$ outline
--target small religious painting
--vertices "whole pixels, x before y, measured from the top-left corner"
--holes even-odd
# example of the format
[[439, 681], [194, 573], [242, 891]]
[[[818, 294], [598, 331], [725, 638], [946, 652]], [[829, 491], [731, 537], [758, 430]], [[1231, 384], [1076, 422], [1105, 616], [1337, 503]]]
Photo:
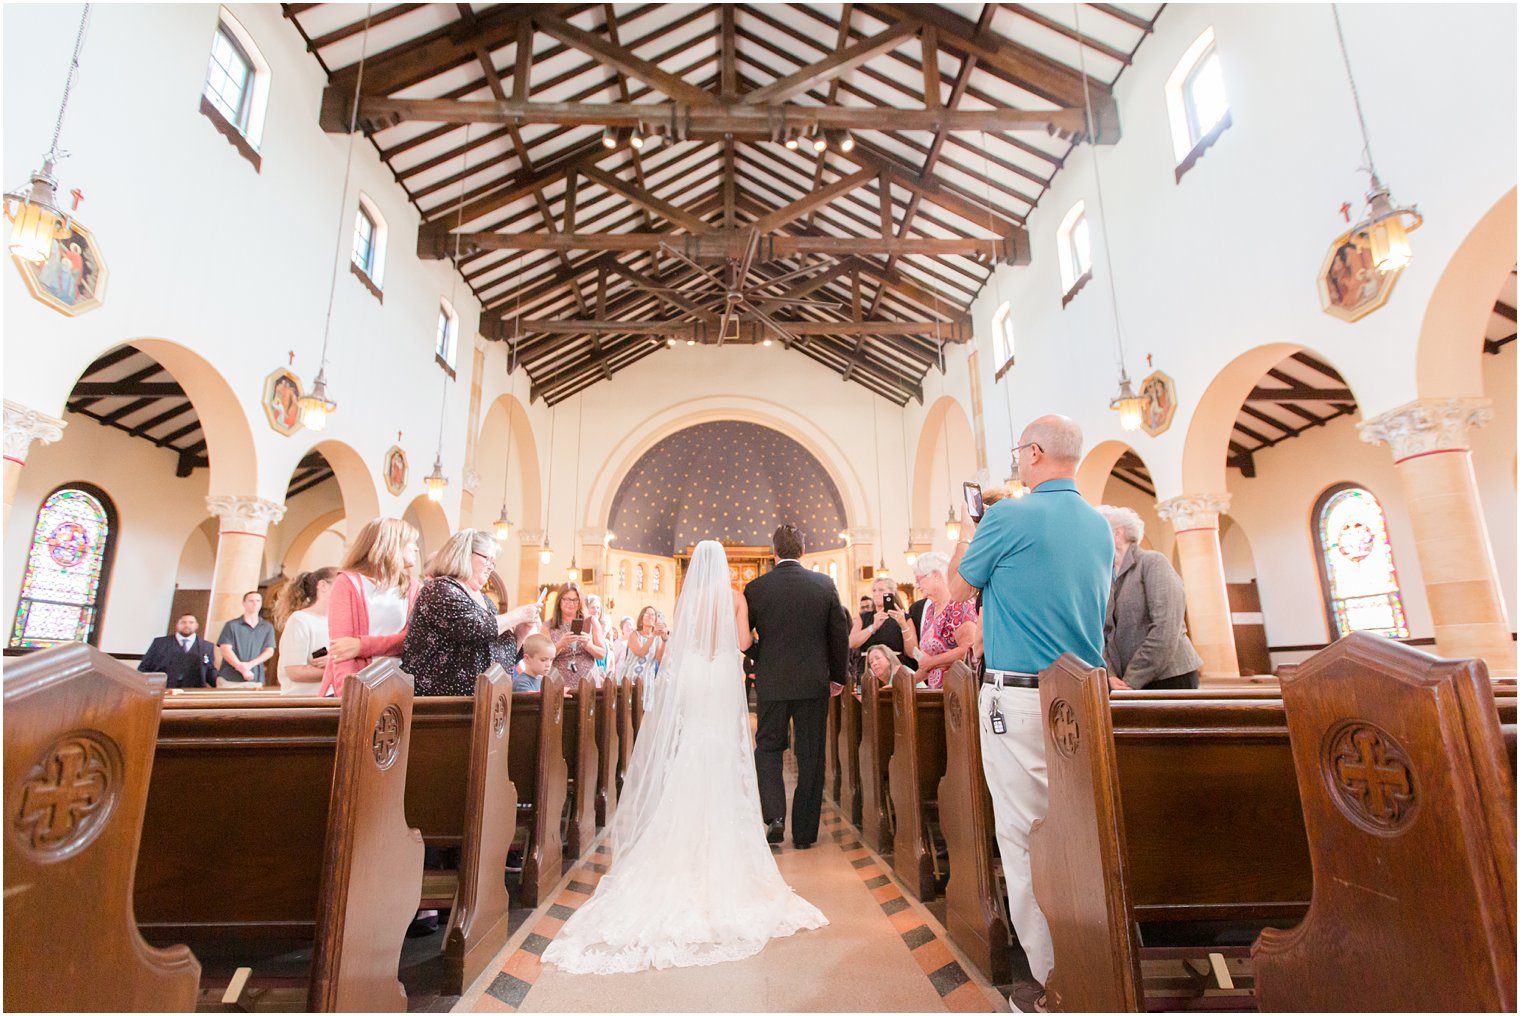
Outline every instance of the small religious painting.
[[1143, 405], [1141, 417], [1141, 427], [1148, 435], [1157, 436], [1168, 429], [1176, 411], [1177, 399], [1174, 379], [1162, 371], [1155, 371], [1141, 382], [1139, 392]]
[[383, 475], [387, 490], [393, 495], [400, 495], [406, 487], [408, 472], [408, 464], [406, 453], [398, 446], [392, 446], [385, 455], [383, 463]]
[[265, 378], [263, 393], [263, 407], [271, 428], [282, 435], [289, 436], [301, 429], [298, 403], [302, 393], [301, 382], [297, 375], [284, 367], [274, 371]]
[[1345, 321], [1354, 321], [1385, 305], [1402, 270], [1381, 271], [1374, 267], [1369, 240], [1365, 232], [1348, 232], [1337, 238], [1332, 244], [1316, 280], [1323, 311]]
[[78, 222], [70, 220], [64, 237], [54, 240], [48, 259], [40, 266], [12, 255], [32, 297], [67, 316], [76, 316], [100, 306], [103, 301], [108, 271], [92, 233]]

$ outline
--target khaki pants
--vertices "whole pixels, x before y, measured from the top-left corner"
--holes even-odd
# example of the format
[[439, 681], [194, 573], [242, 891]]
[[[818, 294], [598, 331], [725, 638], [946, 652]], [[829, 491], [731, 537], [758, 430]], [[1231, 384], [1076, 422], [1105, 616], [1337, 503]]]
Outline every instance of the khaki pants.
[[[979, 700], [982, 763], [993, 806], [996, 833], [1008, 892], [1010, 920], [1034, 978], [1044, 985], [1053, 966], [1053, 948], [1047, 923], [1034, 898], [1029, 855], [1029, 833], [1034, 822], [1044, 817], [1048, 807], [1048, 787], [1040, 696], [1038, 689], [1012, 688], [997, 689], [983, 685]], [[1005, 734], [994, 734], [988, 716], [995, 695], [1007, 729]]]
[[216, 683], [217, 689], [240, 690], [252, 690], [261, 689], [263, 686], [262, 682], [254, 681], [246, 681], [238, 682], [230, 681], [225, 678], [218, 676]]

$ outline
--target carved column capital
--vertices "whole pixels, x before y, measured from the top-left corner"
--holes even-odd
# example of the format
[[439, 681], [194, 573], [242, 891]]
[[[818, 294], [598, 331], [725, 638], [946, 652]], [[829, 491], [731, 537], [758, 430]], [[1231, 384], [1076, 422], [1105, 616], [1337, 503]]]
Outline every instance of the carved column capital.
[[938, 530], [932, 526], [928, 528], [910, 528], [908, 535], [908, 542], [910, 547], [916, 549], [926, 549], [932, 545]]
[[1362, 441], [1371, 444], [1388, 443], [1396, 462], [1419, 455], [1442, 451], [1458, 451], [1468, 449], [1467, 433], [1470, 427], [1485, 425], [1494, 418], [1491, 398], [1452, 397], [1417, 400], [1361, 423], [1358, 427]]
[[604, 528], [594, 527], [588, 527], [578, 530], [579, 543], [584, 546], [605, 546], [606, 539], [608, 531]]
[[530, 530], [522, 529], [518, 531], [518, 539], [523, 546], [538, 547], [543, 545], [547, 533], [543, 530]]
[[206, 498], [208, 512], [220, 520], [219, 532], [238, 532], [262, 536], [267, 534], [268, 526], [272, 523], [278, 523], [286, 513], [286, 506], [254, 496], [213, 495]]
[[877, 532], [874, 528], [864, 527], [854, 527], [846, 530], [850, 545], [874, 545], [877, 540]]
[[3, 417], [4, 457], [19, 463], [24, 463], [32, 443], [39, 440], [45, 445], [61, 439], [63, 429], [67, 422], [10, 400], [4, 400]]
[[1231, 500], [1230, 493], [1203, 493], [1199, 494], [1183, 494], [1157, 503], [1156, 507], [1159, 516], [1171, 524], [1175, 532], [1204, 529], [1218, 529], [1218, 515], [1227, 511]]

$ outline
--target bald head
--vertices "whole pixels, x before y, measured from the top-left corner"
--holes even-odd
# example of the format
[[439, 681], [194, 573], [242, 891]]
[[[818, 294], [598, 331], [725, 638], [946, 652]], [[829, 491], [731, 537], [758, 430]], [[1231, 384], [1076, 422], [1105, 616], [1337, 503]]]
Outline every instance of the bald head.
[[1077, 423], [1067, 417], [1053, 414], [1040, 417], [1028, 424], [1020, 437], [1019, 476], [1024, 485], [1031, 489], [1048, 480], [1073, 478], [1082, 453], [1082, 432]]

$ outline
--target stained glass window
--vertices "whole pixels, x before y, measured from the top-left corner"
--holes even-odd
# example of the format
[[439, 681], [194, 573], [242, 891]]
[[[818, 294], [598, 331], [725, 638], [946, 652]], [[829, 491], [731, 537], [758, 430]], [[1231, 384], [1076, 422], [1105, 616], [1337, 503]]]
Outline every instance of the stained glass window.
[[627, 561], [620, 561], [618, 566], [617, 581], [617, 588], [621, 590], [626, 589], [627, 583]]
[[79, 641], [98, 643], [98, 620], [104, 603], [103, 580], [108, 573], [115, 512], [104, 492], [85, 484], [63, 486], [48, 496], [38, 512], [9, 645], [15, 647], [44, 647]]
[[1383, 509], [1373, 493], [1358, 486], [1344, 485], [1328, 489], [1321, 497], [1315, 510], [1316, 532], [1328, 611], [1338, 638], [1354, 631], [1365, 631], [1393, 638], [1406, 638], [1409, 634]]
[[645, 584], [645, 570], [643, 564], [638, 564], [635, 568], [635, 591], [643, 591]]
[[652, 583], [652, 592], [657, 593], [661, 591], [663, 576], [663, 569], [657, 565], [653, 570]]

